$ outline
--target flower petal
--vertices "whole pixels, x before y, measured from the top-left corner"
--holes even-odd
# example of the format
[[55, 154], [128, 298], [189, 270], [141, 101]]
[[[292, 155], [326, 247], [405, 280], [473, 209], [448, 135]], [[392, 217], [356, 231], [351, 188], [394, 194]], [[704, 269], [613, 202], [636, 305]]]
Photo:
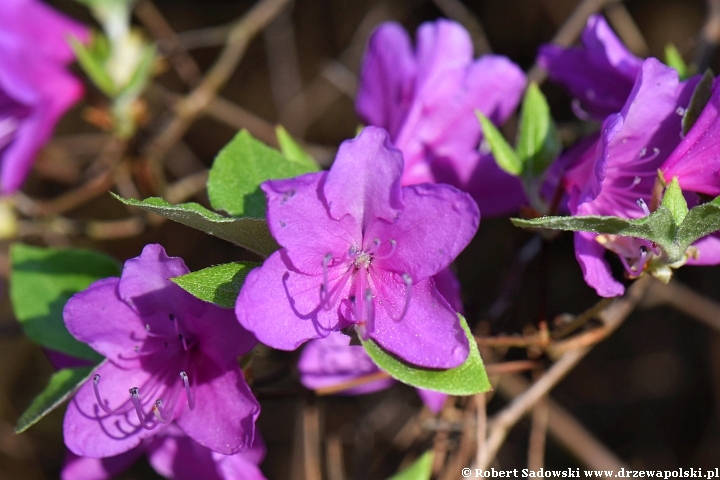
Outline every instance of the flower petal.
[[[274, 348], [285, 350], [294, 350], [307, 340], [324, 337], [332, 330], [337, 330], [346, 326], [341, 324], [337, 311], [337, 307], [326, 310], [321, 306], [320, 292], [323, 281], [323, 275], [311, 276], [296, 272], [283, 249], [272, 254], [261, 267], [249, 272], [237, 301], [235, 312], [240, 324], [253, 333], [259, 341]], [[349, 281], [338, 294], [339, 299], [347, 298], [350, 286]], [[334, 281], [330, 283], [330, 295], [335, 295], [334, 289], [339, 279], [332, 277]]]
[[585, 232], [577, 232], [574, 237], [575, 241], [575, 255], [581, 267], [585, 281], [588, 285], [596, 290], [597, 294], [603, 297], [610, 297], [619, 296], [624, 293], [624, 286], [613, 278], [608, 263], [604, 260], [605, 248], [595, 240], [596, 234]]
[[361, 119], [368, 125], [374, 125], [386, 129], [393, 138], [398, 134], [413, 97], [416, 71], [415, 59], [409, 37], [404, 28], [393, 22], [383, 24], [375, 30], [369, 39], [362, 65], [356, 101], [356, 110]]
[[245, 381], [239, 367], [227, 369], [214, 364], [209, 358], [204, 358], [203, 363], [197, 366], [197, 381], [195, 389], [195, 406], [193, 410], [186, 410], [177, 418], [177, 423], [187, 435], [200, 444], [214, 451], [228, 455], [251, 448], [256, 420], [260, 412], [260, 407]]
[[661, 167], [664, 177], [669, 184], [673, 177], [677, 177], [682, 189], [714, 196], [720, 195], [720, 157], [717, 153], [720, 140], [720, 122], [718, 118], [720, 110], [720, 89], [716, 81], [712, 95], [696, 122], [687, 134]]
[[461, 286], [459, 281], [450, 267], [448, 267], [441, 270], [433, 276], [434, 283], [439, 292], [448, 302], [455, 311], [462, 314], [464, 312], [461, 293]]
[[468, 342], [457, 315], [435, 287], [431, 278], [413, 284], [409, 301], [404, 317], [400, 318], [406, 303], [406, 288], [399, 276], [390, 272], [382, 271], [370, 276], [375, 290], [374, 321], [368, 325], [368, 335], [385, 349], [410, 363], [422, 367], [447, 369], [458, 366], [466, 360], [469, 352]]
[[583, 47], [564, 48], [554, 45], [545, 45], [540, 48], [537, 62], [548, 71], [551, 80], [562, 85], [569, 90], [572, 96], [579, 99], [586, 110], [597, 119], [603, 119], [608, 115], [620, 111], [631, 92], [636, 76], [640, 70], [642, 60], [630, 53], [613, 32], [602, 16], [594, 15], [589, 18], [582, 36]]
[[69, 451], [66, 454], [65, 462], [62, 469], [61, 476], [61, 480], [108, 480], [118, 475], [132, 465], [141, 457], [144, 452], [143, 448], [139, 446], [122, 454], [110, 457], [98, 458], [80, 457]]
[[308, 174], [289, 179], [268, 181], [260, 185], [267, 197], [268, 203], [267, 215], [269, 227], [274, 237], [285, 250], [294, 267], [304, 273], [315, 275], [322, 273], [323, 259], [328, 252], [336, 258], [344, 258], [351, 245], [358, 245], [362, 239], [360, 224], [351, 217], [334, 219], [330, 216], [323, 192], [328, 172]]
[[443, 393], [433, 391], [419, 388], [415, 389], [421, 398], [424, 404], [435, 414], [439, 413], [448, 397], [448, 395]]
[[148, 449], [148, 459], [154, 470], [164, 477], [179, 480], [193, 480], [197, 479], [218, 480], [225, 480], [219, 472], [217, 463], [213, 458], [212, 451], [196, 442], [187, 436], [182, 435], [166, 435], [153, 440]]
[[335, 160], [329, 172], [323, 189], [331, 217], [338, 220], [349, 214], [364, 231], [369, 224], [378, 219], [393, 221], [404, 208], [400, 184], [400, 180], [403, 170], [403, 156], [390, 142], [387, 132], [380, 128], [369, 126], [363, 129], [355, 139], [343, 142], [340, 146]]
[[133, 356], [135, 346], [139, 344], [137, 340], [146, 336], [143, 319], [123, 301], [119, 298], [117, 292], [118, 278], [108, 278], [94, 282], [87, 289], [72, 296], [65, 305], [63, 312], [64, 321], [68, 331], [80, 341], [88, 344], [94, 349], [106, 357], [114, 360]]
[[[315, 389], [338, 385], [380, 371], [367, 354], [362, 346], [350, 346], [350, 337], [339, 332], [332, 332], [326, 338], [309, 341], [304, 348], [298, 362], [298, 368], [301, 383], [308, 389]], [[343, 395], [357, 395], [375, 392], [386, 388], [393, 384], [393, 380], [389, 378], [370, 382], [338, 392]]]
[[64, 419], [63, 429], [65, 444], [74, 453], [81, 456], [98, 458], [118, 455], [138, 446], [143, 439], [154, 435], [162, 430], [162, 425], [152, 430], [148, 430], [139, 425], [137, 414], [129, 401], [130, 397], [128, 390], [133, 387], [140, 387], [141, 400], [144, 386], [151, 379], [152, 373], [138, 368], [127, 370], [121, 369], [109, 361], [97, 368], [96, 373], [102, 375], [99, 387], [101, 398], [107, 401], [108, 408], [115, 410], [124, 405], [125, 414], [109, 415], [102, 411], [98, 405], [94, 392], [92, 378], [82, 385], [69, 404]]
[[448, 185], [438, 185], [422, 184], [402, 188], [406, 207], [395, 223], [377, 221], [371, 224], [366, 233], [366, 238], [378, 238], [385, 242], [391, 240], [396, 240], [396, 251], [387, 259], [376, 259], [374, 264], [377, 268], [391, 270], [401, 274], [408, 273], [416, 283], [437, 273], [450, 264], [472, 239], [479, 225], [480, 213], [476, 204], [469, 195]]
[[702, 238], [694, 243], [693, 245], [697, 250], [697, 258], [689, 258], [687, 264], [690, 265], [716, 265], [720, 264], [720, 238], [719, 234], [716, 233]]

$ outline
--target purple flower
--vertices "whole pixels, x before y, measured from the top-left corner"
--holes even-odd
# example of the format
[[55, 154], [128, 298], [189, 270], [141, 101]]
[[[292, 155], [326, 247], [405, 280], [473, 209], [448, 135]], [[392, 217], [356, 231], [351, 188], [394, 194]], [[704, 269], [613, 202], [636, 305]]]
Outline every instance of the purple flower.
[[267, 181], [261, 186], [268, 199], [268, 226], [282, 248], [266, 260], [263, 266], [250, 272], [239, 295], [235, 311], [240, 323], [255, 334], [260, 341], [274, 348], [293, 350], [307, 340], [326, 337], [329, 333], [354, 325], [362, 337], [374, 339], [379, 345], [410, 363], [424, 367], [449, 368], [462, 364], [468, 354], [468, 343], [454, 310], [436, 288], [432, 277], [446, 267], [471, 240], [479, 224], [479, 210], [470, 196], [450, 186], [425, 184], [406, 187], [399, 185], [403, 169], [402, 153], [391, 146], [386, 131], [367, 126], [357, 138], [342, 144], [330, 171], [303, 175], [292, 179]]
[[[309, 341], [304, 348], [298, 362], [301, 383], [306, 387], [313, 390], [321, 388], [335, 386], [381, 372], [365, 351], [362, 346], [350, 345], [350, 337], [339, 332], [332, 332], [326, 338]], [[376, 392], [390, 387], [395, 382], [391, 377], [368, 381], [358, 386], [350, 387], [338, 393], [342, 395], [358, 395]], [[417, 388], [418, 393], [429, 409], [435, 413], [439, 412], [443, 405], [447, 395], [437, 392]]]
[[714, 196], [720, 195], [720, 153], [718, 149], [718, 139], [720, 135], [720, 122], [718, 118], [720, 110], [720, 90], [717, 80], [713, 86], [712, 96], [693, 126], [670, 156], [660, 168], [667, 182], [671, 181], [673, 177], [677, 177], [682, 189]]
[[3, 0], [0, 4], [0, 161], [2, 165], [0, 172], [0, 194], [12, 194], [21, 187], [39, 150], [49, 139], [56, 123], [66, 110], [82, 96], [82, 84], [66, 71], [66, 65], [74, 60], [74, 56], [67, 42], [70, 35], [85, 41], [88, 37], [87, 29], [53, 10], [38, 0]]
[[65, 444], [77, 455], [91, 457], [109, 457], [128, 451], [147, 438], [164, 431], [174, 421], [191, 438], [205, 447], [222, 454], [234, 454], [251, 446], [259, 406], [249, 390], [237, 362], [237, 357], [251, 351], [257, 340], [237, 323], [232, 311], [198, 300], [167, 279], [189, 273], [182, 259], [168, 256], [159, 244], [145, 246], [141, 256], [126, 261], [121, 278], [101, 279], [70, 299], [64, 309], [65, 324], [71, 333], [107, 358], [97, 369], [93, 378], [83, 385], [69, 405], [64, 422]]
[[138, 446], [117, 456], [101, 458], [80, 457], [69, 451], [61, 475], [62, 480], [107, 480], [124, 471], [143, 455], [147, 453], [150, 464], [160, 475], [177, 480], [193, 480], [201, 478], [205, 480], [265, 480], [264, 476], [258, 467], [265, 455], [265, 446], [258, 431], [249, 450], [232, 455], [225, 455], [212, 451], [189, 438], [180, 428], [172, 424], [153, 437], [145, 440]]
[[[551, 80], [564, 86], [574, 98], [578, 99], [582, 108], [593, 117], [600, 120], [613, 113], [619, 112], [623, 107], [635, 84], [635, 80], [641, 68], [642, 60], [627, 50], [601, 15], [593, 15], [588, 20], [581, 37], [582, 47], [566, 48], [551, 44], [542, 46], [537, 59], [538, 63], [546, 69]], [[582, 112], [578, 111], [579, 116], [588, 116]]]
[[473, 48], [469, 34], [457, 23], [445, 19], [422, 24], [418, 29], [416, 50], [412, 49], [410, 38], [404, 29], [396, 23], [385, 23], [375, 30], [369, 41], [361, 71], [355, 110], [366, 124], [386, 128], [395, 146], [403, 152], [405, 163], [402, 185], [411, 185], [426, 182], [448, 183], [470, 193], [477, 201], [483, 214], [492, 216], [512, 212], [526, 201], [520, 181], [499, 169], [490, 154], [482, 154], [478, 150], [482, 137], [480, 125], [474, 113], [478, 109], [497, 124], [504, 122], [517, 106], [526, 83], [525, 76], [519, 68], [505, 57], [490, 54], [473, 61]]
[[[609, 116], [603, 123], [596, 145], [586, 143], [576, 153], [577, 162], [566, 174], [564, 182], [570, 193], [569, 208], [573, 215], [610, 215], [628, 218], [639, 218], [649, 214], [652, 192], [658, 169], [680, 141], [682, 113], [688, 104], [698, 78], [679, 83], [676, 71], [651, 58], [644, 62], [634, 87], [625, 105], [620, 112]], [[663, 268], [662, 261], [654, 265], [658, 252], [650, 242], [636, 238], [580, 232], [575, 234], [576, 257], [580, 263], [586, 282], [602, 296], [608, 297], [620, 295], [624, 292], [624, 286], [612, 277], [609, 266], [603, 257], [606, 249], [617, 252], [630, 278], [639, 276], [646, 267]], [[697, 257], [690, 263], [701, 264], [717, 263], [720, 259], [715, 237], [707, 237], [695, 245]]]

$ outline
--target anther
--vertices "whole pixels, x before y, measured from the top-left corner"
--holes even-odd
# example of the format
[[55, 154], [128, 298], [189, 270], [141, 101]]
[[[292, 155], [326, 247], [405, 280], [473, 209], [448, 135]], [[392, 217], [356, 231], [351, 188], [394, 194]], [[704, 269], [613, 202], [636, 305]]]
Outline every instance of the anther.
[[371, 245], [365, 252], [368, 254], [372, 254], [377, 251], [381, 244], [381, 242], [379, 238], [374, 238]]
[[646, 216], [649, 216], [651, 213], [645, 201], [641, 198], [636, 201], [636, 202], [638, 206], [642, 209]]
[[149, 332], [151, 331], [151, 328], [149, 324], [145, 324], [145, 330]]
[[412, 295], [412, 288], [413, 282], [411, 276], [407, 273], [403, 273], [402, 278], [406, 291], [406, 296], [404, 306], [401, 315], [397, 318], [393, 318], [393, 320], [398, 321], [402, 320], [407, 313], [411, 299]]
[[145, 416], [142, 410], [142, 406], [140, 402], [139, 393], [139, 387], [133, 387], [129, 389], [129, 391], [131, 397], [131, 401], [135, 409], [139, 421], [141, 426], [145, 429], [150, 430], [156, 427], [158, 424], [152, 425], [147, 424], [145, 420]]
[[397, 244], [396, 240], [392, 239], [388, 242], [390, 245], [390, 250], [384, 254], [382, 255], [374, 255], [374, 259], [381, 260], [387, 259], [391, 257], [395, 252]]
[[191, 391], [188, 376], [185, 371], [181, 371], [180, 376], [183, 381], [186, 393], [188, 404], [189, 409], [193, 411], [195, 404], [194, 397]]
[[152, 411], [155, 417], [159, 422], [164, 423], [168, 423], [168, 422], [163, 416], [162, 407], [163, 403], [161, 399], [157, 399], [155, 403], [152, 408]]

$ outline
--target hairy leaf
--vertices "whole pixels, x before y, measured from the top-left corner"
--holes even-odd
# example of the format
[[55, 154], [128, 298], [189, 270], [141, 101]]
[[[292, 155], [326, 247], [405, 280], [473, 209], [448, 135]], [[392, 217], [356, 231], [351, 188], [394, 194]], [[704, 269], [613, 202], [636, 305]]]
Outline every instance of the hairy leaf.
[[201, 300], [211, 302], [223, 308], [234, 308], [240, 290], [248, 273], [261, 264], [253, 262], [233, 262], [207, 268], [171, 279], [175, 283]]

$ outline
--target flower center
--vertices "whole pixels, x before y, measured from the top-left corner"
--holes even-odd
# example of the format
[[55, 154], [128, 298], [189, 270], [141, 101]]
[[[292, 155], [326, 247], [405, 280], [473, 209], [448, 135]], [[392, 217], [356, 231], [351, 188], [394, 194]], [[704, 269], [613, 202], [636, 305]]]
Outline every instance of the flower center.
[[[136, 355], [131, 357], [120, 357], [121, 360], [136, 360], [145, 358], [160, 366], [158, 373], [149, 379], [143, 387], [146, 396], [142, 398], [140, 388], [136, 386], [129, 388], [130, 398], [124, 402], [115, 410], [109, 408], [107, 400], [103, 400], [99, 390], [100, 374], [93, 375], [93, 387], [98, 407], [108, 415], [122, 415], [134, 408], [141, 427], [150, 430], [162, 424], [171, 423], [180, 393], [184, 390], [189, 410], [195, 409], [195, 399], [189, 376], [186, 371], [190, 358], [189, 352], [195, 344], [194, 340], [181, 333], [180, 320], [174, 315], [169, 313], [168, 318], [173, 324], [173, 332], [155, 332], [149, 324], [145, 325], [146, 336], [141, 340], [143, 345], [136, 345], [134, 349]], [[144, 410], [149, 398], [156, 398], [147, 414]], [[175, 375], [172, 370], [179, 372], [179, 378], [172, 379]], [[185, 367], [176, 370], [177, 362]], [[166, 401], [161, 398], [165, 395]]]
[[[320, 304], [326, 311], [334, 308], [347, 283], [353, 277], [355, 281], [354, 294], [349, 297], [352, 305], [353, 319], [362, 338], [368, 339], [367, 333], [374, 319], [375, 311], [373, 287], [370, 273], [373, 271], [373, 263], [378, 260], [386, 260], [396, 253], [397, 243], [393, 238], [383, 243], [379, 238], [375, 238], [365, 249], [354, 245], [349, 248], [345, 257], [340, 259], [334, 257], [332, 253], [327, 253], [321, 262], [323, 273], [323, 283], [320, 289]], [[408, 310], [412, 292], [412, 277], [407, 273], [403, 273], [400, 278], [405, 288], [405, 301], [399, 316], [392, 319], [398, 321], [403, 319]], [[329, 269], [336, 265], [345, 270], [331, 289], [330, 285]]]

